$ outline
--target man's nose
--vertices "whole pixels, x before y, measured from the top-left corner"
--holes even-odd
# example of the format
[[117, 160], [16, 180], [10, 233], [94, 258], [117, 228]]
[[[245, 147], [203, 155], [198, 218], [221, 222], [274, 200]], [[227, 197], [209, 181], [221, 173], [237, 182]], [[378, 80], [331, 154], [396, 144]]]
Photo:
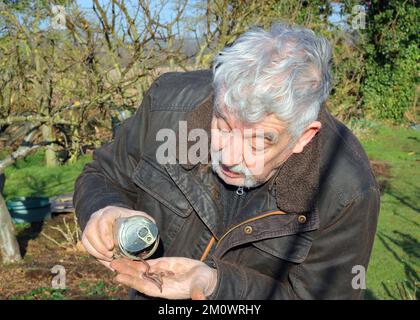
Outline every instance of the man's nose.
[[242, 137], [240, 133], [232, 132], [227, 140], [223, 149], [222, 148], [221, 157], [222, 163], [227, 166], [231, 167], [242, 163], [243, 155], [243, 150], [242, 146], [243, 142]]

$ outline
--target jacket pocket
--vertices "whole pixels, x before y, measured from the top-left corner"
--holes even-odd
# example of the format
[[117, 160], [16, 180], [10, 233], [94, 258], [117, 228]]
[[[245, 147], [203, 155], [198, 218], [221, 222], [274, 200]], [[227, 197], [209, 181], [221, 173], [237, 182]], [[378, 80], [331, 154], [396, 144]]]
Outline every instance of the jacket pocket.
[[306, 258], [309, 252], [312, 245], [312, 239], [309, 233], [300, 233], [283, 236], [276, 238], [272, 238], [259, 241], [253, 243], [253, 246], [273, 256], [290, 262], [297, 263], [302, 263]]
[[181, 217], [187, 217], [192, 213], [193, 209], [183, 194], [166, 173], [156, 164], [146, 158], [141, 158], [133, 173], [132, 178], [134, 183], [148, 194]]

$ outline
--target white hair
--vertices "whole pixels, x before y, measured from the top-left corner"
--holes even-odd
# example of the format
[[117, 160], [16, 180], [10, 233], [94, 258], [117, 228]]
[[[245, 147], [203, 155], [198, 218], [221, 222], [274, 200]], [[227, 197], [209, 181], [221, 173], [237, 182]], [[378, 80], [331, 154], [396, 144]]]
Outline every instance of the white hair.
[[236, 112], [239, 118], [246, 122], [254, 123], [260, 121], [265, 115], [275, 113], [280, 120], [288, 123], [288, 129], [293, 138], [297, 139], [308, 125], [317, 119], [320, 107], [329, 95], [332, 81], [331, 72], [331, 46], [326, 39], [316, 36], [313, 31], [305, 28], [276, 23], [267, 32], [261, 28], [254, 28], [243, 34], [229, 47], [224, 48], [214, 60], [213, 69], [214, 77], [213, 82], [216, 94], [215, 105], [215, 111], [220, 113], [223, 101], [229, 112]]

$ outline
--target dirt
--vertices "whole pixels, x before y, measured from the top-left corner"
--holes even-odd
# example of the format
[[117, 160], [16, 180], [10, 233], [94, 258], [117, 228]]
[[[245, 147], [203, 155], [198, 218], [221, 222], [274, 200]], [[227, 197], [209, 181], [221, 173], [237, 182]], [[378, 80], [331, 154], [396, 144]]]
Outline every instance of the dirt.
[[379, 185], [381, 193], [383, 193], [390, 189], [390, 178], [392, 178], [391, 172], [391, 168], [390, 164], [384, 161], [374, 160], [370, 160], [370, 165]]
[[[113, 281], [114, 273], [107, 269], [83, 250], [83, 246], [75, 241], [65, 241], [64, 235], [50, 227], [59, 227], [63, 231], [67, 230], [64, 221], [64, 218], [71, 231], [75, 230], [73, 213], [54, 216], [42, 223], [33, 223], [24, 227], [16, 227], [16, 233], [23, 259], [20, 263], [2, 266], [0, 273], [0, 299], [128, 299], [128, 289], [118, 284]], [[57, 265], [63, 266], [65, 270], [66, 288], [62, 290], [52, 288], [52, 281], [57, 274], [50, 270]], [[62, 245], [58, 245], [41, 234], [42, 232]], [[72, 238], [76, 240], [75, 231]]]

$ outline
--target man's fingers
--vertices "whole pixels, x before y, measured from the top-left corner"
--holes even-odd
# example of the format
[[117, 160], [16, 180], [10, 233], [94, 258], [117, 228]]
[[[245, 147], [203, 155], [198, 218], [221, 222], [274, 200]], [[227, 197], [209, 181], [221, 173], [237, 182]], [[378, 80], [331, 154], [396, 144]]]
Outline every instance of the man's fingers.
[[92, 245], [87, 237], [83, 237], [82, 239], [82, 243], [85, 248], [89, 253], [90, 254], [96, 258], [99, 259], [106, 261], [110, 261], [112, 260], [111, 258], [104, 255], [97, 251], [93, 245]]
[[206, 298], [203, 292], [201, 291], [195, 290], [191, 292], [191, 299], [194, 300], [206, 300]]
[[113, 256], [113, 252], [112, 251], [107, 249], [105, 245], [103, 244], [102, 240], [98, 234], [86, 233], [86, 237], [92, 247], [106, 259], [103, 259], [109, 261], [111, 260]]
[[115, 219], [109, 219], [103, 218], [98, 221], [98, 225], [99, 235], [104, 245], [107, 250], [112, 251], [114, 248], [113, 229], [113, 225], [115, 221]]
[[155, 219], [148, 214], [142, 211], [137, 211], [128, 209], [124, 209], [118, 208], [121, 209], [117, 212], [115, 214], [117, 218], [121, 217], [122, 218], [126, 218], [134, 216], [141, 216], [145, 217], [149, 219], [154, 223], [156, 223]]
[[100, 263], [110, 270], [114, 272], [116, 271], [110, 266], [111, 262], [102, 260], [101, 259], [97, 259]]
[[199, 282], [197, 282], [192, 284], [192, 287], [190, 292], [192, 301], [193, 300], [206, 300], [206, 297], [204, 293], [204, 289], [203, 285]]
[[121, 274], [129, 275], [135, 277], [140, 277], [141, 274], [146, 271], [146, 268], [144, 264], [140, 262], [133, 261], [126, 259], [118, 259], [113, 261], [112, 261], [110, 266], [116, 271]]
[[144, 280], [138, 277], [133, 276], [125, 274], [118, 274], [114, 279], [115, 281], [128, 287], [133, 288], [143, 293], [148, 294], [146, 291], [148, 286], [147, 282], [145, 282], [150, 280]]
[[136, 278], [130, 275], [124, 274], [119, 274], [113, 279], [117, 282], [132, 288], [137, 287], [134, 289], [138, 289], [138, 286], [136, 286]]
[[189, 268], [183, 262], [183, 258], [161, 257], [162, 258], [148, 259], [147, 261], [151, 268], [155, 270], [161, 270], [159, 269], [170, 271], [175, 271], [178, 273], [184, 272], [188, 270]]

